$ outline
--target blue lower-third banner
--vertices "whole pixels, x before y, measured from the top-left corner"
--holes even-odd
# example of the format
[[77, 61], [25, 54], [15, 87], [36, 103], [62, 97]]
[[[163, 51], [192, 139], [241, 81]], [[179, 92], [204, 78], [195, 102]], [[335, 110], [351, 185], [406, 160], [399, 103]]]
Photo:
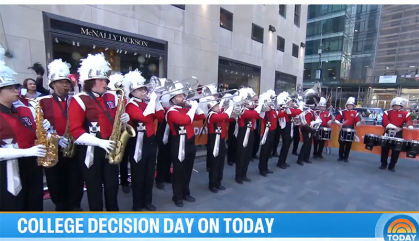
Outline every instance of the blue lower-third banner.
[[79, 238], [114, 238], [118, 239], [127, 238], [318, 238], [378, 238], [390, 241], [410, 241], [419, 240], [417, 234], [418, 228], [419, 213], [284, 213], [0, 213], [0, 238], [51, 238], [55, 239], [64, 238], [74, 239]]

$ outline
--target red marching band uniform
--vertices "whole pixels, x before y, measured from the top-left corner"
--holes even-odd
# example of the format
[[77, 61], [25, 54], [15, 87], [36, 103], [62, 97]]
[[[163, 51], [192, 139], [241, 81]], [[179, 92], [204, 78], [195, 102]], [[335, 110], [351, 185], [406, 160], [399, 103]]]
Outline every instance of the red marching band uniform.
[[[410, 113], [401, 109], [406, 106], [407, 101], [401, 97], [397, 97], [392, 100], [391, 105], [393, 109], [385, 111], [383, 117], [383, 126], [385, 130], [384, 136], [385, 135], [390, 137], [403, 138], [403, 126], [408, 126], [408, 129], [413, 129]], [[381, 164], [380, 169], [387, 169], [387, 164], [390, 171], [395, 171], [395, 166], [398, 160], [399, 156], [401, 150], [397, 150], [389, 146], [383, 146], [381, 154]], [[388, 165], [388, 157], [390, 149], [392, 149], [392, 152], [390, 164]]]
[[[318, 115], [322, 122], [321, 121], [320, 127], [329, 127], [332, 122], [333, 117], [332, 116], [325, 108], [326, 108], [326, 99], [322, 96], [318, 105], [320, 108], [324, 108], [324, 110], [320, 110], [318, 111]], [[314, 141], [313, 148], [314, 146], [313, 157], [316, 158], [320, 158], [324, 159], [322, 155], [326, 140], [321, 140], [319, 136], [314, 137]]]
[[[108, 78], [107, 72], [110, 71], [109, 63], [105, 59], [103, 53], [93, 55], [89, 54], [87, 58], [82, 60], [81, 67], [79, 68], [80, 80], [84, 82], [83, 92], [74, 95], [70, 102], [69, 111], [70, 131], [77, 145], [77, 153], [79, 161], [82, 165], [82, 173], [86, 184], [89, 207], [90, 211], [103, 211], [103, 201], [102, 194], [104, 189], [106, 211], [119, 211], [117, 196], [119, 187], [118, 172], [118, 165], [110, 164], [106, 157], [106, 153], [112, 151], [115, 147], [115, 142], [108, 140], [113, 130], [113, 124], [119, 100], [117, 95], [111, 92], [107, 92]], [[125, 112], [121, 117], [121, 121], [126, 124], [129, 120], [129, 116]]]
[[170, 101], [173, 105], [166, 114], [166, 120], [170, 130], [170, 155], [173, 165], [172, 188], [173, 186], [173, 199], [172, 199], [176, 206], [181, 207], [183, 206], [183, 200], [193, 202], [196, 200], [190, 194], [189, 186], [196, 154], [195, 137], [193, 124], [193, 121], [204, 120], [205, 118], [204, 112], [198, 107], [198, 103], [192, 100], [190, 108], [185, 106], [185, 104], [187, 89], [180, 83], [175, 84], [176, 91], [170, 93], [171, 97]]
[[[37, 157], [43, 157], [47, 154], [45, 147], [40, 145], [35, 146], [36, 134], [35, 112], [31, 109], [19, 102], [20, 91], [21, 85], [14, 80], [13, 75], [16, 74], [13, 70], [6, 66], [3, 60], [4, 53], [4, 49], [0, 48], [0, 94], [1, 98], [0, 105], [0, 211], [43, 211], [43, 176], [42, 167], [38, 166], [37, 161]], [[43, 124], [44, 129], [49, 129], [49, 123], [45, 120]]]

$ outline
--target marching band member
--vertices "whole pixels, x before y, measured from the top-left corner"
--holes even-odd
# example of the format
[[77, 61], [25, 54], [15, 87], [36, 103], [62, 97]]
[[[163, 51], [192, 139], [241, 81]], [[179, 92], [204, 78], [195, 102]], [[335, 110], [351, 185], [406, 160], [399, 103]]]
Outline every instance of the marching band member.
[[[231, 166], [236, 162], [236, 156], [237, 142], [237, 138], [235, 134], [238, 118], [230, 118], [228, 125], [229, 125], [228, 131], [227, 150], [227, 164]], [[238, 92], [237, 91], [234, 95], [238, 94]], [[234, 103], [234, 98], [233, 101]]]
[[[89, 54], [87, 58], [81, 60], [81, 65], [78, 71], [80, 75], [80, 81], [83, 82], [83, 92], [74, 95], [70, 102], [69, 111], [70, 131], [77, 145], [77, 152], [79, 160], [83, 165], [82, 170], [83, 176], [86, 183], [89, 207], [90, 211], [103, 211], [102, 183], [104, 185], [105, 205], [107, 211], [119, 211], [117, 196], [119, 186], [118, 177], [118, 165], [110, 164], [106, 157], [106, 153], [110, 153], [114, 150], [116, 143], [108, 139], [111, 135], [112, 131], [119, 99], [116, 95], [107, 91], [109, 81], [108, 76], [110, 69], [109, 63], [105, 60], [104, 53], [93, 55]], [[129, 115], [125, 113], [120, 116], [120, 121], [125, 124], [129, 121]]]
[[[269, 109], [265, 112], [261, 112], [260, 115], [262, 119], [261, 122], [261, 139], [260, 143], [261, 147], [259, 163], [259, 173], [265, 177], [270, 174], [274, 172], [268, 169], [268, 161], [270, 157], [271, 152], [277, 127], [277, 118], [281, 116], [281, 118], [286, 116], [286, 112], [282, 110], [277, 111], [272, 108], [272, 106], [268, 106]], [[262, 100], [268, 100], [275, 101], [274, 99], [276, 96], [274, 90], [269, 90], [265, 93], [261, 95], [263, 95]], [[272, 103], [271, 101], [267, 103]]]
[[155, 138], [155, 129], [154, 122], [156, 119], [161, 120], [164, 118], [163, 107], [157, 99], [157, 94], [154, 92], [150, 94], [150, 100], [148, 104], [145, 102], [148, 94], [148, 90], [143, 77], [137, 68], [135, 71], [131, 71], [124, 76], [123, 85], [125, 89], [125, 93], [129, 96], [130, 100], [126, 107], [126, 112], [130, 117], [130, 122], [131, 126], [136, 127], [137, 133], [136, 137], [131, 138], [128, 145], [128, 150], [131, 169], [131, 178], [133, 197], [133, 211], [140, 211], [143, 207], [149, 211], [155, 211], [156, 207], [152, 203], [152, 193], [155, 171], [157, 144]]
[[[412, 130], [413, 128], [410, 113], [402, 109], [405, 107], [407, 101], [400, 97], [396, 97], [391, 101], [392, 110], [388, 110], [384, 112], [383, 119], [383, 126], [385, 129], [385, 134], [390, 137], [403, 138], [403, 126], [408, 126], [408, 129]], [[382, 147], [381, 156], [381, 164], [380, 169], [386, 169], [388, 165], [388, 170], [394, 172], [395, 172], [395, 166], [398, 160], [400, 152], [392, 148], [392, 153], [391, 158], [389, 166], [388, 163], [388, 158], [390, 147]]]
[[281, 129], [279, 125], [279, 118], [277, 118], [276, 122], [277, 127], [275, 131], [275, 135], [273, 139], [272, 150], [271, 157], [279, 157], [278, 151], [277, 150], [279, 145]]
[[[130, 191], [129, 183], [128, 178], [128, 161], [129, 163], [128, 151], [125, 151], [124, 154], [123, 158], [119, 166], [120, 183], [122, 188], [123, 193], [129, 193]], [[120, 98], [122, 94], [116, 89], [124, 87], [121, 85], [124, 78], [124, 76], [120, 73], [114, 73], [109, 76], [109, 79], [108, 90], [116, 95]], [[128, 98], [125, 98], [126, 103], [125, 104], [129, 103], [126, 100], [130, 97], [126, 97]]]
[[[287, 158], [289, 150], [291, 144], [291, 140], [293, 133], [291, 118], [301, 114], [304, 102], [300, 101], [299, 105], [299, 109], [294, 105], [292, 100], [287, 92], [283, 92], [278, 95], [277, 99], [278, 105], [286, 105], [285, 110], [287, 114], [286, 116], [279, 119], [279, 122], [281, 129], [282, 145], [277, 165], [280, 169], [285, 169], [291, 166], [286, 163]], [[295, 133], [296, 136], [300, 133]]]
[[213, 96], [209, 96], [200, 99], [200, 102], [208, 101], [210, 102], [202, 104], [207, 104], [208, 114], [207, 118], [208, 136], [208, 141], [207, 158], [209, 165], [209, 190], [214, 193], [216, 193], [220, 190], [225, 190], [225, 187], [220, 184], [223, 178], [224, 163], [226, 147], [225, 142], [226, 129], [225, 125], [227, 121], [228, 122], [233, 110], [233, 104], [231, 100], [230, 101], [228, 109], [225, 111], [221, 111], [221, 105], [217, 102]]
[[170, 145], [171, 157], [173, 164], [173, 175], [172, 179], [173, 195], [174, 195], [172, 199], [176, 206], [183, 207], [183, 200], [190, 202], [195, 202], [195, 198], [191, 197], [189, 186], [196, 154], [195, 137], [193, 125], [193, 121], [205, 119], [205, 115], [199, 107], [197, 101], [191, 101], [188, 108], [186, 101], [186, 98], [188, 91], [180, 82], [175, 84], [176, 91], [170, 92], [171, 96], [170, 101], [173, 106], [167, 111], [166, 118], [170, 128]]
[[[292, 154], [298, 156], [297, 150], [300, 142], [300, 127], [301, 123], [300, 116], [298, 115], [292, 118], [293, 130], [293, 145]], [[294, 104], [298, 104], [298, 103], [296, 99], [294, 99]]]
[[[356, 124], [358, 126], [360, 123], [359, 113], [355, 110], [353, 110], [355, 102], [355, 98], [353, 97], [349, 97], [346, 103], [346, 109], [342, 111], [339, 111], [339, 113], [336, 118], [335, 122], [342, 128], [347, 128], [354, 129]], [[338, 161], [341, 161], [348, 162], [348, 159], [352, 144], [352, 141], [343, 141], [339, 140], [339, 156]]]
[[69, 140], [64, 136], [67, 128], [69, 90], [72, 84], [68, 76], [70, 72], [68, 64], [60, 59], [56, 59], [48, 65], [48, 72], [49, 86], [53, 91], [54, 94], [38, 98], [44, 119], [47, 119], [51, 124], [49, 132], [59, 135], [61, 138], [59, 142], [58, 162], [54, 167], [44, 168], [49, 192], [52, 200], [56, 207], [55, 211], [82, 211], [80, 205], [83, 195], [84, 182], [82, 177], [80, 164], [75, 157], [65, 157], [63, 153], [63, 148], [67, 148], [69, 144]]
[[[4, 50], [0, 51], [0, 174], [0, 211], [43, 211], [43, 178], [42, 167], [37, 165], [37, 157], [45, 157], [46, 153], [45, 145], [34, 145], [36, 137], [36, 129], [34, 113], [31, 109], [18, 102], [20, 94], [21, 85], [14, 80], [13, 75], [16, 74], [13, 70], [6, 66], [3, 60]], [[46, 119], [43, 124], [45, 130], [49, 128], [49, 124]]]
[[321, 120], [316, 118], [315, 112], [309, 106], [315, 106], [315, 103], [318, 103], [319, 98], [315, 95], [305, 97], [305, 104], [309, 108], [301, 114], [300, 113], [300, 118], [304, 118], [304, 121], [300, 127], [303, 139], [303, 143], [296, 163], [302, 166], [305, 164], [302, 162], [313, 163], [309, 159], [310, 157], [311, 147], [313, 139], [313, 135], [316, 131], [316, 127], [321, 124]]
[[252, 156], [252, 150], [254, 138], [255, 119], [260, 118], [259, 115], [262, 107], [263, 99], [259, 99], [259, 105], [257, 110], [252, 109], [253, 105], [253, 100], [257, 94], [250, 88], [243, 88], [239, 90], [239, 95], [241, 99], [245, 99], [249, 94], [252, 98], [252, 102], [244, 104], [244, 112], [240, 116], [237, 123], [238, 127], [237, 138], [237, 145], [236, 172], [235, 181], [240, 184], [243, 184], [243, 181], [249, 182], [252, 180], [247, 177], [247, 172], [249, 163]]
[[[333, 122], [333, 120], [332, 116], [326, 109], [326, 100], [323, 96], [321, 98], [318, 105], [320, 110], [319, 114], [318, 114], [322, 122], [320, 126], [322, 127], [326, 127], [330, 126]], [[321, 140], [317, 138], [314, 138], [314, 143], [313, 148], [314, 146], [313, 157], [314, 159], [319, 158], [323, 159], [322, 152], [323, 154], [323, 149], [325, 145], [325, 140]]]
[[[168, 183], [172, 183], [171, 163], [170, 152], [170, 146], [169, 141], [170, 133], [170, 129], [165, 118], [161, 119], [163, 120], [158, 119], [158, 127], [156, 133], [156, 139], [158, 147], [157, 160], [156, 175], [155, 180], [157, 189], [164, 190], [164, 182]], [[163, 92], [160, 101], [163, 108], [164, 116], [170, 108], [170, 95]]]

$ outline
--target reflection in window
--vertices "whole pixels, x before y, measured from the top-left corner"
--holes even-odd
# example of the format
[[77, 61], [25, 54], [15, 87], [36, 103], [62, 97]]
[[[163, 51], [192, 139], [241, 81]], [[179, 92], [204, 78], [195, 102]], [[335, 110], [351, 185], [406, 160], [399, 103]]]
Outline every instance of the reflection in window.
[[294, 15], [294, 24], [299, 27], [300, 27], [300, 17], [301, 9], [301, 5], [296, 4], [295, 6]]
[[233, 31], [233, 14], [230, 12], [222, 8], [220, 8], [220, 27], [222, 27], [231, 31]]
[[286, 5], [279, 5], [279, 13], [282, 17], [286, 18]]
[[263, 43], [263, 41], [264, 29], [261, 27], [257, 25], [252, 23], [252, 39], [258, 42]]
[[276, 71], [275, 74], [275, 92], [278, 93], [284, 91], [291, 92], [295, 91], [296, 85], [296, 76], [291, 75], [284, 73]]
[[298, 58], [299, 46], [295, 44], [293, 44], [292, 51], [292, 56]]
[[279, 36], [277, 36], [277, 49], [282, 52], [284, 52], [285, 44], [285, 39]]
[[178, 5], [172, 4], [172, 6], [179, 8], [183, 10], [185, 10], [185, 5]]

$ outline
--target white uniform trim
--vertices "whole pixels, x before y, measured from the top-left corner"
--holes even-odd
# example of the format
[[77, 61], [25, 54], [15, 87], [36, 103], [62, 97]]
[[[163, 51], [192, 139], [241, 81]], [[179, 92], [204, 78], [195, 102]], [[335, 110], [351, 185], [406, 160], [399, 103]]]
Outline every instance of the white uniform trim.
[[128, 106], [129, 103], [130, 105], [130, 103], [135, 105], [135, 106], [139, 107], [138, 103], [135, 101], [133, 100], [135, 99], [130, 99], [126, 106]]
[[80, 96], [90, 96], [87, 93], [83, 92], [81, 93], [75, 94], [73, 97], [77, 102], [81, 108], [85, 111], [86, 111], [86, 107], [84, 103], [81, 99]]

